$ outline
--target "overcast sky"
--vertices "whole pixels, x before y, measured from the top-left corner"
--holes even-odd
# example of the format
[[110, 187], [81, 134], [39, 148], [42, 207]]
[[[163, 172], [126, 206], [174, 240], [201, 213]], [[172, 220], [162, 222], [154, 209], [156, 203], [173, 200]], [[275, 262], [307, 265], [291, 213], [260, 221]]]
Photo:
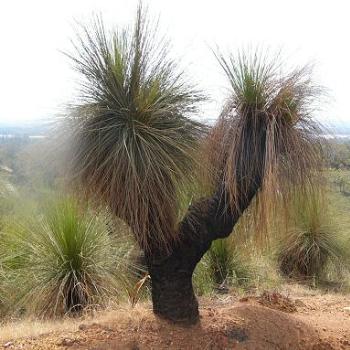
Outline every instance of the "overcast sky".
[[[213, 99], [203, 107], [203, 114], [207, 117], [216, 117], [226, 91], [227, 86], [220, 70], [210, 50], [218, 45], [221, 49], [233, 51], [243, 46], [262, 45], [271, 49], [282, 48], [291, 64], [314, 61], [317, 67], [316, 75], [317, 81], [328, 88], [332, 99], [323, 106], [324, 111], [322, 117], [326, 116], [334, 120], [350, 120], [349, 103], [350, 67], [350, 39], [349, 0], [293, 0], [288, 1], [276, 0], [217, 0], [213, 1], [187, 0], [149, 0], [144, 2], [149, 5], [150, 11], [154, 18], [160, 17], [160, 28], [173, 42], [173, 51], [194, 81]], [[101, 13], [106, 23], [110, 25], [126, 25], [133, 20], [138, 0], [13, 0], [0, 2], [0, 43], [1, 47], [0, 64], [1, 73], [0, 78], [0, 121], [25, 121], [50, 117], [63, 110], [64, 104], [74, 99], [76, 88], [75, 83], [76, 77], [68, 60], [60, 51], [70, 50], [70, 40], [74, 35], [74, 20], [85, 23], [89, 21], [93, 13]]]

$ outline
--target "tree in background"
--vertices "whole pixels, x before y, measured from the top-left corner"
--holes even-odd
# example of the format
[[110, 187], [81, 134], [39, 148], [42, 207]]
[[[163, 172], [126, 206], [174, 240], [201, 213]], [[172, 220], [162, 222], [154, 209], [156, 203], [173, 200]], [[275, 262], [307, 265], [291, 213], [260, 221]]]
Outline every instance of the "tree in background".
[[[175, 322], [193, 324], [199, 321], [198, 303], [192, 287], [192, 274], [197, 264], [215, 240], [229, 236], [235, 224], [257, 194], [261, 208], [267, 208], [274, 198], [288, 193], [288, 183], [301, 184], [311, 182], [319, 162], [318, 127], [311, 119], [312, 102], [319, 92], [310, 79], [311, 70], [307, 67], [283, 73], [280, 61], [258, 52], [233, 54], [226, 58], [218, 53], [217, 58], [227, 77], [231, 87], [231, 93], [215, 125], [209, 127], [192, 117], [204, 96], [193, 87], [168, 53], [168, 42], [157, 41], [156, 30], [150, 26], [145, 12], [140, 5], [133, 29], [107, 33], [101, 21], [97, 19], [92, 28], [84, 28], [75, 45], [76, 53], [70, 56], [82, 78], [80, 101], [66, 121], [71, 131], [69, 155], [70, 171], [84, 193], [128, 224], [139, 246], [144, 252], [151, 280], [153, 308], [156, 315]], [[183, 211], [185, 204], [190, 204], [187, 210]]]

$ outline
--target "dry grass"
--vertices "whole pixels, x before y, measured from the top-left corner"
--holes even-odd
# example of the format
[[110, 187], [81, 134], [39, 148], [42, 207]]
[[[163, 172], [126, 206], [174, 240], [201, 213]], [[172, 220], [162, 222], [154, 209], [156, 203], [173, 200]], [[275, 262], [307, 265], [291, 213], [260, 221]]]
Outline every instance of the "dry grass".
[[149, 303], [140, 303], [133, 307], [132, 307], [127, 304], [120, 306], [116, 306], [108, 311], [98, 311], [75, 318], [68, 318], [68, 317], [55, 320], [46, 319], [28, 318], [21, 320], [13, 320], [4, 322], [0, 326], [0, 342], [13, 341], [17, 339], [32, 338], [51, 333], [66, 333], [68, 337], [68, 334], [77, 331], [81, 325], [87, 326], [98, 323], [99, 324], [103, 324], [116, 321], [121, 328], [125, 327], [131, 322], [135, 327], [139, 327], [146, 318], [153, 317], [150, 307]]
[[41, 335], [50, 333], [55, 332], [63, 332], [74, 331], [78, 330], [79, 325], [75, 319], [67, 319], [69, 318], [56, 321], [29, 319], [19, 321], [15, 321], [7, 322], [1, 325], [0, 326], [0, 342], [4, 343], [8, 341], [13, 341], [19, 339], [30, 337], [36, 337]]

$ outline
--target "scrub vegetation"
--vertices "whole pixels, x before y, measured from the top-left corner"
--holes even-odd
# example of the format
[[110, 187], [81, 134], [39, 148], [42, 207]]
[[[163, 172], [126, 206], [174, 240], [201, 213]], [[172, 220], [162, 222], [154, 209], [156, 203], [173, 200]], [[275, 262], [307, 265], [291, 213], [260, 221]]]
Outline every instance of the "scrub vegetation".
[[23, 135], [0, 139], [0, 312], [5, 319], [33, 316], [49, 318], [77, 315], [129, 303], [133, 308], [140, 301], [152, 301], [155, 314], [175, 322], [196, 323], [199, 319], [196, 295], [204, 296], [261, 291], [293, 281], [316, 289], [331, 288], [346, 292], [350, 284], [350, 240], [348, 216], [350, 209], [350, 178], [347, 165], [350, 154], [348, 144], [335, 140], [329, 143], [322, 136], [322, 129], [315, 120], [315, 106], [322, 96], [322, 89], [313, 83], [311, 66], [287, 68], [282, 55], [271, 55], [261, 50], [244, 50], [228, 54], [216, 52], [214, 57], [227, 79], [229, 95], [214, 125], [203, 124], [198, 117], [198, 109], [205, 96], [191, 81], [172, 56], [167, 41], [157, 39], [157, 28], [152, 27], [145, 9], [140, 5], [133, 28], [109, 32], [99, 18], [83, 28], [74, 42], [74, 51], [68, 54], [82, 80], [79, 101], [54, 129], [56, 135], [47, 132], [44, 139], [32, 139]]

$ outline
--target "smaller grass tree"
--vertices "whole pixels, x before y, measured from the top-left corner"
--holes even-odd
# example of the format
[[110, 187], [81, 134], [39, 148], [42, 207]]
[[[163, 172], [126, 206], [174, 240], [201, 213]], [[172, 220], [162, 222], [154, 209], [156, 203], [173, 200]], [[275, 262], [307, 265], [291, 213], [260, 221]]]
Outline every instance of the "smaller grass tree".
[[[216, 239], [227, 237], [242, 214], [257, 194], [262, 198], [261, 203], [273, 202], [277, 193], [283, 193], [288, 190], [287, 182], [302, 183], [309, 181], [317, 164], [317, 135], [319, 130], [311, 117], [312, 100], [318, 95], [318, 89], [313, 85], [308, 68], [297, 69], [285, 73], [276, 59], [256, 53], [232, 55], [227, 59], [221, 55], [216, 56], [230, 83], [231, 94], [216, 124], [209, 128], [191, 117], [202, 97], [188, 82], [168, 53], [168, 44], [157, 41], [157, 37], [147, 21], [144, 12], [140, 6], [133, 31], [119, 31], [108, 35], [100, 20], [90, 29], [85, 28], [76, 45], [76, 53], [71, 57], [83, 78], [81, 102], [67, 120], [72, 133], [69, 164], [73, 177], [97, 203], [108, 206], [113, 214], [127, 223], [144, 254], [151, 278], [153, 310], [159, 316], [175, 322], [194, 323], [199, 321], [198, 303], [194, 294], [192, 278], [195, 267]], [[193, 201], [185, 214], [178, 220], [184, 191], [196, 187], [190, 186], [194, 180], [199, 181], [196, 170], [199, 162], [203, 164], [209, 180], [207, 197]], [[205, 156], [200, 152], [203, 146]]]
[[29, 313], [33, 313], [41, 315], [60, 315], [80, 311], [88, 307], [95, 307], [107, 304], [111, 297], [121, 296], [125, 289], [127, 281], [127, 274], [131, 275], [132, 268], [128, 263], [128, 253], [131, 248], [130, 243], [118, 241], [107, 232], [106, 223], [102, 216], [97, 216], [86, 208], [82, 211], [72, 198], [66, 198], [51, 204], [42, 216], [32, 218], [19, 223], [6, 226], [1, 236], [0, 254], [2, 265], [7, 274], [12, 277], [16, 290], [14, 303]]
[[295, 191], [288, 206], [289, 214], [289, 218], [286, 225], [287, 230], [285, 236], [282, 235], [282, 240], [279, 247], [278, 258], [278, 262], [282, 273], [290, 277], [303, 278], [320, 278], [325, 271], [328, 264], [331, 263], [339, 267], [345, 259], [345, 252], [342, 246], [342, 240], [339, 234], [336, 230], [329, 215], [324, 195], [318, 190], [312, 189], [306, 192]]

